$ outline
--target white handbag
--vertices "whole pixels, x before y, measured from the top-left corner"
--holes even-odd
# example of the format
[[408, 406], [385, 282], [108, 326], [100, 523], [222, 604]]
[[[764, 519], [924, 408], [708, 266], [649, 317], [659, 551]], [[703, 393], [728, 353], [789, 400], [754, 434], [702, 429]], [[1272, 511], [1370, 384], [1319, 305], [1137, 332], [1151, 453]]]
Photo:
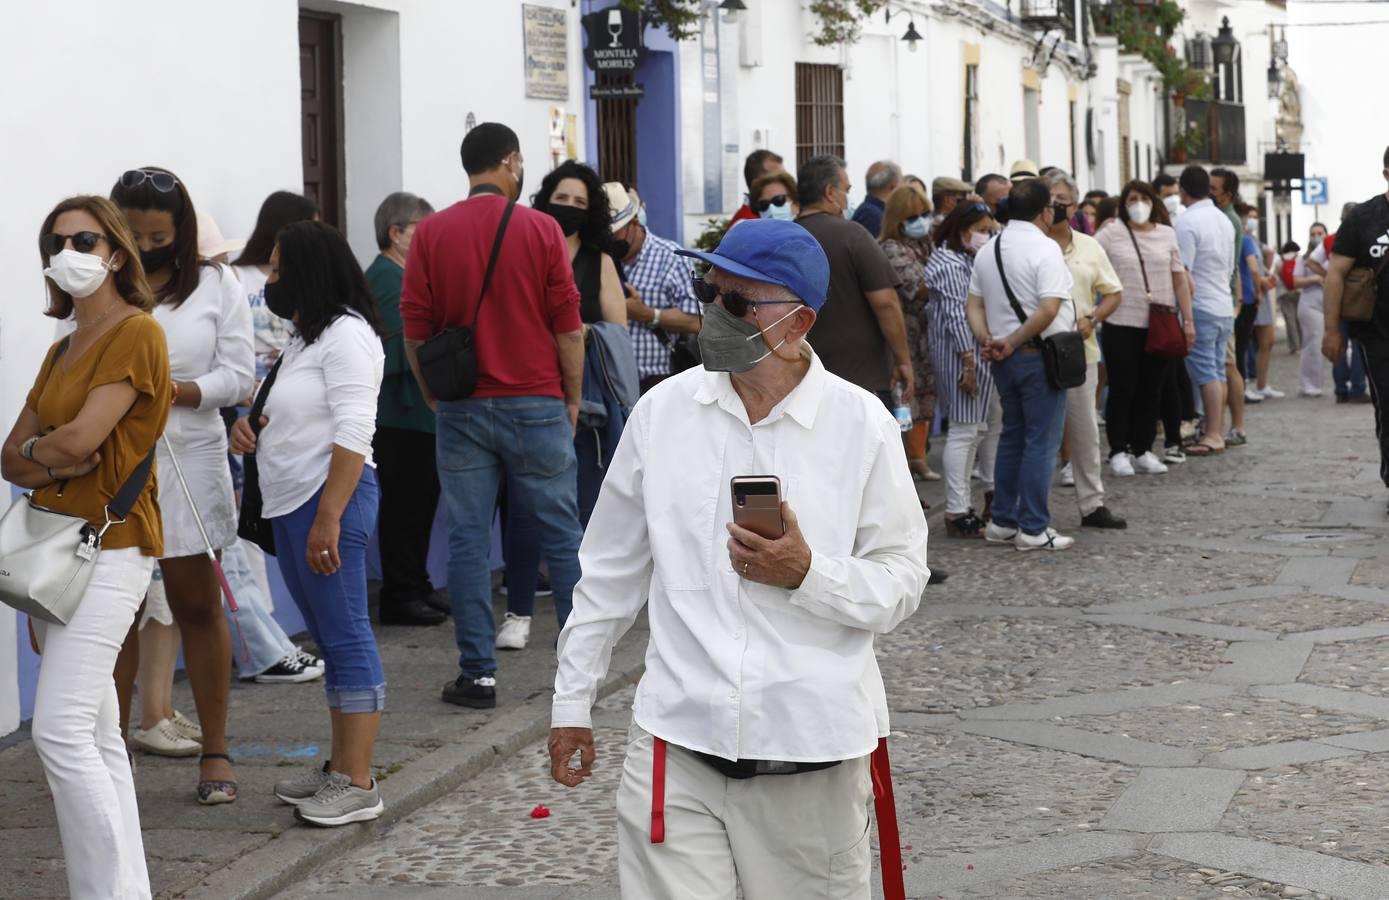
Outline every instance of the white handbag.
[[[27, 493], [15, 501], [0, 520], [0, 602], [49, 623], [67, 625], [86, 593], [105, 532], [113, 525], [123, 523], [147, 484], [156, 457], [153, 446], [104, 509], [104, 521], [99, 527], [82, 518], [42, 507]], [[50, 362], [49, 375], [67, 348], [68, 338], [64, 338]]]

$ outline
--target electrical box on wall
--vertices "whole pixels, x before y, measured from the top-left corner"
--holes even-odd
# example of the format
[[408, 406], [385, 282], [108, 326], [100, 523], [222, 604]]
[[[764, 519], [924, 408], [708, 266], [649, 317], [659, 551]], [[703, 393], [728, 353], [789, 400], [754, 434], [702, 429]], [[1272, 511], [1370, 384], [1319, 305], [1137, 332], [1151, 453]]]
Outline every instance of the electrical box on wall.
[[764, 62], [762, 31], [762, 11], [760, 3], [755, 3], [739, 13], [737, 25], [739, 46], [739, 64], [744, 67], [761, 67]]

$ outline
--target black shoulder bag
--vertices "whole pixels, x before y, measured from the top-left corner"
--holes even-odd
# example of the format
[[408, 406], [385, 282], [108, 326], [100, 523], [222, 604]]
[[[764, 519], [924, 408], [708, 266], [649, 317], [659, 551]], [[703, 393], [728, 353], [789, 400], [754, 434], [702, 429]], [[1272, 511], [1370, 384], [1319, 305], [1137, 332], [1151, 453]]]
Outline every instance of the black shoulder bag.
[[478, 364], [474, 332], [485, 296], [496, 266], [506, 229], [516, 204], [509, 200], [500, 222], [491, 252], [472, 323], [457, 328], [444, 330], [419, 346], [417, 356], [420, 375], [435, 399], [443, 401], [459, 400], [470, 396], [476, 388], [478, 375]]
[[[262, 516], [263, 499], [259, 483], [258, 466], [254, 452], [243, 456], [243, 486], [238, 518], [237, 536], [258, 545], [266, 554], [275, 555], [275, 543], [271, 523]], [[271, 389], [283, 360], [283, 355], [276, 361], [262, 383], [250, 411], [248, 421], [253, 432], [259, 440], [262, 428], [260, 421]]]
[[[1048, 382], [1054, 389], [1064, 390], [1085, 385], [1087, 370], [1085, 357], [1084, 340], [1078, 331], [1071, 330], [1044, 337], [1034, 337], [1030, 342], [1042, 355]], [[1001, 235], [994, 243], [997, 266], [1008, 300], [1020, 322], [1026, 323], [1027, 315], [1015, 297], [1007, 278], [1001, 253]]]

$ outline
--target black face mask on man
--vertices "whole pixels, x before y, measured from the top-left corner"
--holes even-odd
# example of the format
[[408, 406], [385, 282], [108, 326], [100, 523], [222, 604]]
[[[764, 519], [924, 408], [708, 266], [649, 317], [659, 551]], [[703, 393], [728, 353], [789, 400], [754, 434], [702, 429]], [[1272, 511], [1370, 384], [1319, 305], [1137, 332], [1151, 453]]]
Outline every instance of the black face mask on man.
[[284, 282], [279, 280], [272, 282], [267, 282], [264, 288], [264, 293], [266, 306], [272, 313], [281, 318], [288, 320], [292, 319], [297, 312], [297, 307], [292, 298], [284, 288]]
[[1068, 208], [1067, 204], [1054, 203], [1052, 207], [1053, 213], [1053, 224], [1060, 224], [1069, 221]]

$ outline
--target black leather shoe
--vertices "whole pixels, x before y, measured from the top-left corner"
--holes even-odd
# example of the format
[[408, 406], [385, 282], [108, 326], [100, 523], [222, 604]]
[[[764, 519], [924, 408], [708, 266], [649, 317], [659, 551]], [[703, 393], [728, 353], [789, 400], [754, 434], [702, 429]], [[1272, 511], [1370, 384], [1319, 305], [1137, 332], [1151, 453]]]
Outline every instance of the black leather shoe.
[[429, 607], [442, 613], [447, 616], [451, 615], [451, 605], [449, 596], [447, 590], [435, 590], [421, 598], [422, 602]]
[[948, 572], [935, 568], [931, 568], [928, 580], [928, 585], [934, 585], [944, 583], [949, 576]]
[[486, 676], [475, 678], [460, 673], [456, 680], [445, 685], [440, 698], [445, 702], [466, 707], [480, 709], [496, 708], [496, 677]]
[[380, 610], [380, 624], [387, 626], [432, 626], [441, 624], [448, 616], [420, 600], [416, 599], [400, 603], [382, 606]]
[[1081, 519], [1081, 525], [1085, 527], [1121, 530], [1127, 528], [1127, 522], [1109, 511], [1106, 506], [1101, 506]]

